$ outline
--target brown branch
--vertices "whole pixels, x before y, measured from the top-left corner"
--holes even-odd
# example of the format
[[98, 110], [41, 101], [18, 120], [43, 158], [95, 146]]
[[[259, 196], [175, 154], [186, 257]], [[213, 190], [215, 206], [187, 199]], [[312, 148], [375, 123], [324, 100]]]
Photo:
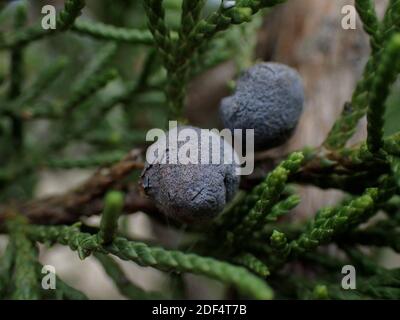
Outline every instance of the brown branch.
[[[322, 189], [342, 189], [351, 193], [360, 193], [365, 189], [365, 185], [373, 183], [381, 175], [388, 172], [390, 169], [388, 163], [381, 159], [376, 158], [361, 162], [353, 159], [349, 154], [358, 154], [361, 146], [357, 145], [349, 149], [338, 151], [325, 149], [323, 146], [307, 151], [306, 160], [299, 172], [292, 176], [291, 182], [305, 185], [310, 184], [314, 185]], [[241, 188], [247, 190], [252, 188], [263, 180], [269, 172], [288, 156], [282, 156], [272, 157], [267, 153], [257, 155], [256, 160], [254, 173], [249, 176], [244, 177], [241, 182]]]
[[[134, 170], [142, 169], [144, 165], [143, 160], [144, 149], [134, 149], [122, 160], [109, 168], [99, 168], [95, 174], [79, 187], [62, 195], [32, 200], [28, 202], [11, 206], [0, 207], [0, 226], [9, 213], [17, 211], [27, 217], [31, 222], [39, 224], [68, 224], [76, 222], [82, 217], [92, 216], [101, 213], [103, 208], [103, 196], [110, 189], [122, 190], [126, 195], [125, 199], [124, 212], [129, 213], [143, 211], [162, 223], [169, 223], [150, 200], [146, 197], [138, 184], [127, 179]], [[364, 188], [362, 181], [367, 181], [369, 177], [374, 179], [388, 169], [384, 163], [377, 166], [375, 161], [365, 168], [365, 163], [359, 164], [353, 163], [351, 159], [336, 152], [326, 150], [322, 147], [308, 151], [307, 161], [300, 170], [293, 178], [293, 182], [303, 184], [311, 183], [324, 188], [336, 188], [346, 186], [347, 191], [356, 193]], [[271, 156], [267, 153], [261, 153], [256, 156], [255, 170], [252, 175], [241, 177], [241, 189], [249, 190], [263, 180], [268, 173], [281, 161], [286, 157], [279, 156]], [[346, 173], [355, 171], [359, 174], [356, 179], [348, 179]], [[321, 179], [328, 175], [329, 179]], [[352, 151], [357, 152], [357, 147]]]
[[16, 204], [10, 206], [0, 207], [0, 225], [11, 211], [17, 211], [27, 217], [31, 222], [41, 224], [68, 224], [78, 221], [80, 217], [98, 214], [102, 211], [103, 205], [103, 196], [109, 189], [113, 188], [126, 191], [124, 211], [128, 212], [145, 211], [155, 215], [158, 212], [150, 200], [143, 196], [137, 186], [132, 186], [132, 183], [124, 182], [125, 178], [127, 177], [135, 170], [143, 168], [142, 154], [142, 150], [138, 149], [134, 149], [121, 161], [109, 168], [99, 168], [94, 175], [78, 188], [59, 196], [54, 196], [33, 200], [26, 203]]

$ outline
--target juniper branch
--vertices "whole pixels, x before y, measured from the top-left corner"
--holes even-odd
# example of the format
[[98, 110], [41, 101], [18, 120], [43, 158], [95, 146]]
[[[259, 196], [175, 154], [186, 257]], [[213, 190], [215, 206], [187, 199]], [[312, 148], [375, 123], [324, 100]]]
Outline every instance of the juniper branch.
[[354, 134], [356, 125], [361, 118], [366, 112], [368, 106], [372, 104], [369, 97], [369, 93], [372, 89], [373, 82], [377, 65], [380, 62], [383, 49], [396, 31], [396, 24], [400, 25], [400, 10], [396, 10], [400, 7], [400, 2], [397, 0], [391, 1], [386, 12], [384, 22], [382, 23], [377, 22], [376, 15], [374, 12], [373, 4], [368, 0], [359, 0], [356, 4], [359, 14], [363, 21], [365, 30], [371, 35], [371, 44], [374, 50], [367, 63], [362, 76], [353, 94], [351, 102], [345, 104], [341, 117], [335, 123], [324, 144], [327, 148], [336, 149], [342, 148], [350, 137]]
[[162, 269], [201, 274], [221, 281], [228, 284], [235, 286], [242, 294], [250, 296], [257, 299], [271, 299], [273, 295], [271, 290], [266, 283], [241, 267], [234, 266], [228, 263], [216, 260], [211, 258], [201, 257], [194, 254], [187, 254], [177, 251], [169, 251], [159, 248], [150, 248], [143, 244], [130, 243], [123, 239], [118, 239], [118, 241], [114, 241], [113, 245], [109, 248], [110, 252], [118, 256], [123, 259], [136, 261], [139, 265], [150, 266]]
[[[275, 6], [286, 1], [287, 0], [270, 0], [258, 1], [238, 0], [233, 7], [227, 7], [221, 6], [218, 11], [212, 14], [207, 18], [199, 22], [188, 39], [187, 48], [184, 48], [189, 52], [193, 52], [192, 50], [199, 46], [202, 41], [212, 38], [216, 33], [227, 29], [232, 24], [240, 24], [249, 21], [252, 15], [256, 14], [261, 9]], [[193, 45], [196, 40], [197, 44], [195, 48], [189, 48], [188, 45]]]
[[275, 229], [269, 239], [273, 254], [270, 258], [271, 262], [270, 262], [273, 269], [275, 270], [280, 267], [285, 263], [289, 256], [291, 252], [291, 248], [289, 244], [288, 240], [285, 234]]
[[[17, 210], [32, 222], [47, 224], [60, 224], [65, 223], [69, 224], [78, 221], [80, 216], [88, 216], [100, 213], [103, 207], [103, 195], [109, 190], [114, 188], [118, 190], [121, 181], [135, 170], [142, 169], [144, 164], [140, 161], [140, 150], [136, 149], [130, 152], [122, 161], [104, 170], [98, 170], [86, 181], [78, 187], [64, 194], [45, 198], [31, 200], [17, 205]], [[142, 211], [152, 213], [158, 212], [150, 201], [139, 195], [137, 190], [128, 185], [124, 187], [130, 191], [126, 198], [125, 207], [131, 212]], [[4, 223], [10, 209], [14, 209], [7, 206], [0, 206], [0, 226]], [[12, 174], [8, 179], [14, 179]]]
[[96, 39], [112, 41], [121, 42], [132, 44], [137, 44], [150, 45], [154, 44], [154, 42], [151, 33], [148, 31], [139, 30], [135, 29], [121, 28], [109, 25], [104, 24], [99, 22], [92, 22], [81, 20], [77, 20], [70, 29], [78, 34], [89, 36]]
[[130, 98], [137, 90], [137, 83], [134, 81], [126, 84], [124, 89], [119, 93], [100, 101], [96, 106], [96, 109], [86, 115], [86, 119], [83, 119], [81, 123], [76, 128], [72, 128], [66, 132], [63, 132], [60, 136], [56, 138], [52, 145], [52, 147], [56, 149], [61, 147], [65, 145], [65, 141], [70, 141], [81, 138], [86, 135], [90, 133], [92, 128], [109, 112], [118, 104], [127, 102]]
[[118, 227], [118, 219], [123, 207], [124, 201], [122, 193], [115, 191], [111, 191], [106, 194], [105, 200], [105, 204], [101, 220], [100, 229], [98, 234], [100, 244], [107, 244], [113, 241], [116, 235]]
[[393, 177], [395, 180], [398, 186], [400, 186], [400, 158], [396, 156], [388, 156], [388, 159], [390, 163], [392, 172], [393, 173]]
[[55, 159], [49, 159], [45, 161], [44, 167], [59, 169], [87, 168], [104, 167], [113, 165], [121, 161], [125, 156], [126, 152], [115, 151], [117, 152], [108, 152], [107, 154], [93, 155], [86, 157], [88, 158], [74, 159], [67, 159], [63, 158], [58, 159], [54, 158]]
[[266, 181], [265, 188], [262, 192], [261, 196], [257, 201], [253, 208], [250, 211], [243, 219], [241, 223], [233, 231], [233, 233], [237, 239], [243, 239], [249, 235], [249, 233], [256, 231], [256, 229], [260, 229], [264, 225], [268, 215], [273, 207], [279, 200], [281, 194], [285, 187], [288, 177], [299, 169], [304, 158], [302, 153], [293, 153], [272, 172], [267, 176]]
[[[27, 111], [26, 107], [30, 107], [30, 106], [55, 80], [65, 68], [67, 65], [67, 59], [62, 58], [51, 64], [42, 71], [29, 88], [25, 90], [19, 97], [0, 109], [0, 113], [11, 114], [17, 116], [24, 117]], [[36, 108], [32, 108], [32, 112], [36, 112], [34, 110]]]
[[62, 299], [69, 300], [75, 300], [73, 301], [80, 300], [88, 300], [88, 298], [85, 294], [78, 290], [70, 286], [59, 278], [57, 276], [57, 286], [58, 286], [57, 290], [61, 292]]
[[26, 105], [31, 103], [41, 95], [54, 81], [66, 67], [69, 61], [65, 58], [60, 58], [53, 63], [46, 67], [44, 69], [39, 75], [35, 81], [32, 85], [29, 90], [25, 91], [24, 93], [18, 101], [19, 105]]
[[121, 267], [110, 257], [106, 255], [99, 253], [94, 253], [94, 255], [101, 264], [103, 268], [106, 273], [112, 280], [120, 293], [126, 297], [130, 299], [137, 300], [147, 300], [166, 299], [162, 294], [154, 292], [147, 292], [141, 288], [132, 283], [127, 277], [124, 273]]
[[180, 38], [183, 39], [189, 35], [192, 31], [198, 22], [200, 18], [201, 11], [204, 5], [205, 1], [203, 0], [183, 0], [182, 5], [181, 28], [179, 34]]
[[[152, 32], [160, 53], [164, 61], [164, 66], [168, 72], [168, 81], [166, 89], [166, 94], [172, 115], [180, 119], [184, 103], [186, 91], [186, 85], [190, 63], [199, 49], [218, 32], [225, 30], [232, 24], [240, 24], [250, 20], [252, 15], [256, 13], [261, 9], [267, 7], [271, 7], [285, 1], [286, 0], [277, 0], [255, 1], [241, 0], [237, 1], [233, 7], [227, 8], [223, 6], [209, 17], [201, 20], [194, 27], [193, 22], [190, 26], [191, 31], [187, 36], [183, 37], [177, 42], [172, 41], [170, 37], [170, 31], [166, 28], [164, 18], [164, 13], [161, 0], [149, 0], [145, 2], [145, 7], [149, 21], [149, 27]], [[184, 7], [184, 9], [192, 9], [195, 17], [197, 6], [190, 7]]]
[[72, 86], [71, 91], [75, 92], [79, 90], [84, 87], [86, 82], [92, 81], [91, 79], [108, 67], [108, 66], [112, 59], [115, 55], [117, 50], [117, 46], [115, 42], [109, 42], [101, 48], [99, 52], [92, 59], [81, 73], [80, 72], [79, 78]]
[[368, 125], [368, 137], [367, 139], [368, 149], [372, 152], [376, 153], [383, 145], [383, 119], [385, 108], [385, 103], [390, 91], [390, 87], [394, 82], [400, 70], [399, 62], [400, 52], [400, 35], [395, 35], [384, 50], [384, 51], [373, 81], [370, 95], [371, 97], [367, 115]]
[[387, 10], [385, 14], [382, 29], [382, 36], [385, 40], [389, 40], [392, 36], [395, 33], [400, 31], [400, 1], [398, 0], [390, 0]]
[[320, 211], [320, 213], [309, 227], [298, 239], [291, 242], [289, 247], [296, 253], [302, 253], [313, 249], [321, 244], [326, 243], [332, 239], [334, 235], [344, 231], [354, 225], [362, 222], [367, 217], [369, 217], [369, 212], [374, 209], [375, 204], [378, 200], [380, 195], [377, 189], [368, 189], [363, 195], [351, 201], [349, 204], [342, 207], [333, 208], [329, 208]]
[[344, 147], [346, 143], [354, 133], [356, 129], [356, 126], [359, 121], [366, 113], [369, 102], [369, 92], [374, 75], [375, 66], [378, 60], [376, 56], [372, 55], [367, 62], [362, 77], [358, 82], [354, 91], [350, 102], [345, 103], [343, 110], [339, 118], [335, 122], [324, 143], [324, 145], [329, 149], [339, 149]]
[[[52, 299], [63, 300], [61, 299], [68, 300], [88, 300], [88, 298], [85, 294], [78, 290], [70, 286], [59, 278], [60, 277], [56, 276], [56, 289], [52, 290], [48, 290], [42, 289], [41, 292], [41, 296]], [[36, 272], [38, 276], [38, 280], [40, 283], [42, 272], [43, 266], [37, 261], [36, 268]]]
[[378, 223], [363, 230], [356, 230], [352, 232], [342, 236], [338, 238], [338, 243], [342, 245], [353, 245], [357, 244], [370, 246], [383, 247], [387, 247], [391, 248], [396, 252], [400, 252], [400, 234], [397, 229], [397, 225], [393, 226], [383, 221], [382, 223]]
[[291, 210], [295, 208], [300, 202], [301, 200], [299, 196], [297, 195], [292, 195], [287, 198], [279, 202], [272, 208], [271, 213], [267, 215], [266, 219], [266, 223], [274, 222], [279, 218], [285, 215]]
[[232, 265], [228, 263], [216, 260], [212, 258], [203, 257], [193, 254], [188, 254], [178, 251], [171, 251], [156, 247], [150, 247], [143, 243], [129, 241], [123, 238], [115, 238], [110, 245], [103, 247], [99, 244], [97, 235], [91, 235], [80, 232], [77, 226], [68, 227], [66, 226], [54, 227], [30, 226], [28, 231], [31, 238], [36, 241], [48, 243], [58, 243], [69, 246], [72, 250], [77, 251], [81, 258], [85, 258], [93, 252], [110, 253], [124, 260], [129, 260], [137, 263], [142, 266], [153, 267], [164, 271], [187, 272], [204, 275], [235, 286], [241, 293], [259, 299], [268, 299], [272, 298], [272, 292], [265, 282], [250, 273], [244, 268]]
[[12, 273], [14, 264], [15, 254], [15, 249], [13, 243], [10, 241], [8, 244], [4, 253], [0, 260], [0, 299], [5, 299], [9, 289], [10, 281], [12, 277]]
[[81, 10], [85, 7], [85, 0], [66, 0], [65, 3], [64, 8], [57, 17], [57, 29], [45, 29], [40, 25], [29, 27], [18, 32], [5, 39], [0, 42], [0, 49], [7, 49], [14, 48], [19, 46], [28, 44], [30, 42], [38, 40], [50, 35], [52, 35], [60, 31], [64, 31], [71, 27], [76, 18], [81, 14]]
[[264, 278], [268, 276], [270, 273], [268, 267], [260, 260], [252, 254], [248, 253], [242, 253], [234, 258], [233, 261], [235, 263], [243, 266], [254, 272], [256, 274]]
[[71, 112], [81, 104], [87, 99], [102, 88], [104, 87], [118, 76], [118, 72], [114, 69], [108, 69], [100, 74], [94, 75], [92, 77], [82, 84], [82, 87], [78, 87], [72, 92], [70, 97], [68, 101], [60, 108], [64, 114], [68, 114]]
[[65, 0], [64, 10], [60, 12], [57, 18], [57, 27], [61, 28], [62, 31], [64, 31], [71, 27], [77, 17], [81, 14], [81, 10], [85, 7], [85, 0]]
[[11, 238], [15, 251], [14, 278], [13, 277], [14, 285], [14, 291], [12, 294], [12, 298], [18, 300], [35, 300], [39, 299], [39, 286], [36, 275], [35, 269], [35, 265], [37, 261], [37, 249], [27, 236], [25, 222], [19, 218], [8, 222], [8, 227], [10, 231]]
[[163, 7], [162, 0], [145, 0], [143, 3], [148, 19], [148, 26], [160, 54], [164, 61], [164, 65], [168, 71], [170, 65], [171, 67], [173, 58], [171, 55], [173, 53], [172, 46], [172, 42], [170, 36], [170, 31], [167, 27], [165, 21], [165, 11]]
[[[11, 78], [9, 87], [8, 92], [8, 100], [12, 100], [16, 98], [21, 94], [23, 81], [24, 71], [24, 59], [23, 46], [18, 47], [13, 49], [10, 53], [10, 78]], [[12, 134], [15, 145], [17, 152], [21, 150], [23, 143], [23, 124], [21, 118], [17, 116], [11, 116], [12, 126]], [[14, 27], [16, 32], [23, 27], [26, 22], [26, 8], [22, 5], [17, 7], [14, 19]]]
[[271, 246], [279, 258], [285, 260], [288, 256], [290, 252], [291, 249], [289, 245], [288, 246], [288, 241], [286, 236], [284, 233], [277, 231], [279, 230], [274, 230], [270, 238], [270, 240]]
[[369, 0], [357, 0], [355, 3], [357, 11], [363, 23], [364, 30], [370, 37], [371, 48], [375, 51], [379, 49], [381, 44], [379, 32], [380, 30], [380, 23], [377, 16], [374, 5], [373, 1]]

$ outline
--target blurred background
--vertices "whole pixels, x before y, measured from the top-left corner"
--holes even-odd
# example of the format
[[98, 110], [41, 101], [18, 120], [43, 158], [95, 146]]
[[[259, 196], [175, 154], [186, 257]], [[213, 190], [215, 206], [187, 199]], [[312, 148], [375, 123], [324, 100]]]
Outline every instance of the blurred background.
[[[343, 6], [354, 3], [350, 0], [290, 0], [285, 4], [256, 16], [251, 23], [234, 27], [213, 40], [204, 58], [195, 65], [187, 99], [186, 114], [192, 124], [206, 128], [219, 127], [218, 108], [220, 100], [229, 93], [236, 75], [242, 70], [258, 61], [275, 61], [287, 64], [297, 69], [303, 78], [306, 90], [306, 102], [303, 116], [294, 136], [285, 146], [269, 151], [273, 155], [280, 155], [305, 146], [317, 146], [322, 142], [344, 105], [350, 98], [356, 82], [359, 78], [369, 53], [369, 43], [358, 18], [356, 30], [343, 30], [341, 23]], [[97, 125], [100, 130], [92, 132], [84, 143], [78, 139], [61, 150], [61, 155], [67, 157], [90, 154], [94, 148], [98, 150], [111, 147], [123, 152], [144, 144], [146, 129], [163, 126], [167, 115], [165, 100], [162, 90], [164, 74], [158, 56], [152, 53], [151, 67], [155, 70], [148, 82], [148, 88], [104, 112]], [[108, 43], [68, 32], [31, 43], [25, 52], [25, 87], [29, 85], [42, 69], [62, 58], [68, 60], [67, 66], [42, 99], [42, 103], [49, 102], [59, 104], [68, 99], [69, 89], [79, 84], [85, 70], [89, 69], [95, 55], [103, 50], [107, 50]], [[95, 259], [89, 258], [82, 262], [69, 248], [55, 247], [50, 250], [41, 248], [41, 263], [55, 266], [59, 276], [68, 283], [84, 292], [91, 298], [101, 299], [110, 298], [117, 299], [122, 298]], [[0, 202], [23, 201], [32, 197], [40, 197], [62, 193], [78, 185], [90, 176], [93, 170], [75, 169], [71, 170], [42, 170], [25, 181], [22, 188], [19, 183], [2, 191]], [[119, 44], [111, 65], [117, 69], [120, 76], [105, 87], [91, 99], [87, 107], [89, 111], [123, 90], [126, 83], [136, 80], [152, 49], [141, 45]], [[120, 27], [146, 29], [146, 19], [141, 0], [87, 0], [87, 5], [81, 18], [101, 22]], [[167, 242], [172, 246], [182, 240], [180, 234], [157, 227], [143, 213], [124, 217], [122, 222], [131, 235], [143, 239]], [[28, 9], [28, 25], [37, 24], [41, 18], [41, 8], [48, 3], [60, 10], [65, 2], [56, 0], [2, 1], [0, 5], [5, 7], [0, 14], [0, 32], [5, 35], [12, 30], [13, 16], [17, 6], [24, 2]], [[298, 219], [307, 216], [321, 206], [335, 203], [342, 195], [335, 191], [324, 191], [309, 187], [300, 189], [302, 203], [293, 215]], [[158, 271], [138, 267], [131, 263], [120, 262], [129, 276], [145, 289], [157, 289], [161, 287], [168, 291], [172, 284]], [[30, 121], [28, 145], [46, 144], [56, 132], [61, 132], [55, 123], [44, 120]], [[400, 86], [398, 83], [388, 103], [385, 134], [391, 134], [400, 129]], [[190, 276], [191, 296], [195, 298], [218, 298], [220, 290], [218, 283]], [[164, 0], [168, 24], [173, 28], [179, 26], [181, 0]], [[7, 162], [7, 151], [15, 147], [0, 131], [0, 165]], [[1, 50], [0, 55], [0, 79], [6, 81], [10, 56]], [[400, 266], [400, 259], [390, 251], [382, 253], [382, 260], [386, 265]], [[206, 16], [218, 8], [220, 0], [208, 0], [203, 13]], [[365, 139], [365, 121], [362, 121], [352, 143]], [[387, 0], [376, 0], [378, 12], [383, 15]], [[0, 253], [5, 246], [6, 240], [0, 237]], [[82, 117], [87, 110], [82, 110], [74, 116]], [[120, 110], [127, 110], [130, 116], [126, 118]], [[87, 222], [96, 224], [97, 217], [93, 217]], [[124, 128], [130, 128], [130, 135], [126, 137]], [[5, 86], [0, 86], [0, 95], [4, 95]], [[69, 125], [74, 126], [74, 117]], [[204, 289], [211, 286], [214, 290]], [[7, 125], [0, 122], [0, 127]]]

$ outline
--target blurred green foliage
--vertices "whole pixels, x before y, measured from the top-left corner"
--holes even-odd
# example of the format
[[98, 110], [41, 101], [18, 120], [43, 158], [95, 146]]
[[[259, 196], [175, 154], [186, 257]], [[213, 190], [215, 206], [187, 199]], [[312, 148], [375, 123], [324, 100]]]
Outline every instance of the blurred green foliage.
[[385, 117], [385, 135], [388, 136], [393, 134], [399, 131], [400, 127], [400, 84], [397, 84], [394, 89], [392, 94], [389, 98], [387, 102], [387, 109]]

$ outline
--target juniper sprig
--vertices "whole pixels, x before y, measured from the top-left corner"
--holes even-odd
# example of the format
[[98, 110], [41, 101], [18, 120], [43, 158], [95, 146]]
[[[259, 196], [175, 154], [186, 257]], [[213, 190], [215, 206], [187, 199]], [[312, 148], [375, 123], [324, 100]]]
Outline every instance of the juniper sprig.
[[13, 268], [15, 257], [15, 250], [14, 246], [12, 242], [10, 242], [7, 246], [7, 247], [4, 253], [1, 257], [0, 264], [0, 298], [3, 299], [7, 296], [8, 290]]
[[380, 45], [379, 36], [380, 38], [380, 23], [378, 19], [373, 1], [369, 0], [355, 0], [356, 9], [363, 23], [363, 26], [366, 33], [369, 34], [371, 42], [371, 49], [375, 50], [379, 49]]
[[135, 29], [121, 28], [97, 22], [91, 22], [83, 20], [78, 20], [72, 25], [71, 30], [78, 34], [84, 35], [90, 37], [101, 40], [115, 41], [117, 42], [133, 44], [152, 45], [153, 43], [153, 39], [150, 32]]
[[95, 253], [94, 255], [98, 261], [99, 261], [107, 275], [111, 278], [121, 294], [130, 299], [137, 300], [143, 300], [166, 299], [162, 294], [153, 292], [147, 292], [141, 288], [134, 284], [129, 280], [120, 266], [110, 257], [106, 255], [99, 253]]
[[240, 265], [244, 266], [255, 273], [256, 274], [264, 278], [267, 277], [270, 273], [268, 267], [261, 261], [256, 257], [253, 255], [249, 253], [243, 253], [234, 258], [234, 262]]
[[123, 199], [123, 195], [119, 192], [114, 191], [108, 193], [105, 198], [104, 212], [103, 212], [101, 221], [100, 226], [100, 230], [98, 234], [99, 239], [99, 243], [104, 244], [108, 244], [112, 242], [115, 237], [117, 233], [118, 225], [118, 219], [122, 209], [124, 203]]
[[29, 27], [20, 30], [16, 33], [12, 34], [8, 37], [6, 37], [0, 41], [0, 48], [4, 49], [11, 48], [19, 47], [53, 34], [60, 31], [65, 31], [69, 29], [77, 17], [81, 14], [81, 10], [85, 7], [85, 0], [65, 0], [64, 10], [59, 13], [57, 20], [58, 28], [54, 29], [43, 29], [40, 25]]
[[35, 264], [37, 260], [37, 249], [31, 240], [27, 237], [25, 221], [22, 219], [16, 219], [18, 220], [8, 222], [11, 236], [10, 240], [15, 251], [13, 281], [13, 285], [15, 289], [12, 294], [12, 299], [23, 300], [34, 300], [39, 298], [39, 283], [38, 283], [35, 271]]
[[[40, 292], [42, 298], [56, 300], [88, 300], [88, 297], [82, 292], [70, 286], [59, 278], [60, 277], [56, 276], [56, 290], [47, 290], [42, 288]], [[41, 280], [43, 265], [37, 262], [36, 266], [36, 270], [37, 280]]]
[[254, 298], [263, 299], [268, 299], [272, 298], [272, 291], [266, 284], [244, 268], [235, 266], [225, 262], [206, 257], [202, 257], [194, 254], [188, 254], [178, 251], [171, 251], [156, 247], [149, 247], [145, 243], [128, 241], [127, 239], [116, 237], [112, 243], [105, 247], [99, 243], [97, 235], [92, 235], [80, 232], [78, 226], [66, 227], [68, 226], [55, 227], [31, 226], [28, 231], [30, 237], [36, 241], [44, 243], [57, 243], [68, 245], [72, 250], [77, 251], [82, 260], [94, 252], [106, 253], [110, 253], [124, 260], [129, 260], [137, 263], [142, 266], [153, 267], [164, 271], [173, 270], [176, 272], [188, 272], [205, 275], [235, 286], [241, 292]]
[[383, 52], [372, 84], [370, 96], [370, 105], [367, 116], [368, 118], [368, 136], [367, 141], [369, 150], [372, 152], [376, 152], [383, 146], [383, 124], [384, 122], [383, 117], [385, 109], [385, 103], [390, 91], [391, 86], [394, 82], [400, 70], [400, 64], [398, 63], [400, 55], [400, 35], [395, 35], [388, 43]]
[[[93, 255], [121, 294], [130, 299], [154, 299], [187, 298], [185, 272], [217, 280], [236, 297], [262, 299], [400, 299], [400, 270], [382, 267], [377, 254], [382, 247], [400, 253], [400, 133], [385, 134], [386, 107], [400, 72], [400, 0], [390, 0], [382, 20], [376, 13], [374, 0], [355, 0], [357, 12], [370, 43], [371, 54], [349, 100], [321, 146], [304, 147], [285, 156], [279, 148], [272, 156], [257, 153], [254, 174], [240, 179], [232, 174], [237, 164], [184, 167], [179, 165], [162, 167], [145, 162], [146, 134], [149, 129], [164, 127], [167, 120], [179, 120], [179, 127], [192, 127], [186, 117], [186, 106], [193, 94], [191, 80], [228, 61], [232, 61], [238, 78], [235, 95], [228, 98], [227, 111], [239, 124], [254, 115], [257, 119], [249, 127], [261, 126], [262, 151], [275, 146], [271, 135], [283, 144], [282, 133], [293, 130], [300, 116], [303, 98], [300, 77], [287, 67], [273, 63], [256, 63], [252, 56], [252, 47], [241, 48], [256, 38], [262, 11], [287, 2], [283, 0], [250, 0], [224, 1], [208, 14], [207, 1], [201, 0], [166, 1], [160, 0], [145, 0], [133, 10], [116, 1], [112, 6], [120, 10], [117, 19], [111, 15], [105, 20], [84, 0], [64, 0], [64, 8], [57, 14], [57, 29], [44, 30], [38, 21], [27, 24], [27, 2], [5, 8], [11, 13], [5, 33], [0, 36], [0, 49], [5, 58], [0, 63], [0, 231], [9, 240], [0, 260], [0, 299], [85, 299], [89, 297], [57, 277], [57, 290], [40, 290], [42, 264], [38, 260], [38, 244], [67, 246], [82, 259]], [[91, 175], [85, 183], [65, 193], [35, 198], [42, 171], [89, 169]], [[128, 278], [118, 260], [160, 270], [168, 278], [172, 293], [146, 291]], [[121, 217], [138, 213], [144, 214], [150, 223], [179, 232], [183, 240], [178, 243], [158, 237], [150, 242], [131, 232], [127, 223], [120, 230]], [[345, 197], [336, 204], [304, 213], [299, 185], [343, 191]], [[342, 290], [337, 276], [345, 263], [357, 267], [357, 291]], [[367, 138], [355, 145], [348, 143], [364, 115], [367, 119]], [[89, 226], [82, 217], [101, 215], [100, 223]], [[281, 104], [288, 101], [288, 94], [295, 96], [294, 111]], [[251, 104], [265, 115], [247, 110]], [[271, 71], [266, 81], [260, 81], [266, 70]], [[282, 69], [286, 70], [283, 75], [270, 81]], [[47, 59], [52, 58], [43, 66], [35, 62]]]
[[278, 203], [280, 195], [283, 191], [290, 174], [294, 173], [299, 169], [303, 159], [303, 155], [300, 153], [293, 153], [272, 172], [268, 176], [266, 179], [266, 183], [265, 188], [260, 195], [254, 206], [235, 229], [231, 232], [239, 239], [242, 240], [249, 235], [249, 233], [262, 228], [268, 218], [268, 216], [274, 205]]

